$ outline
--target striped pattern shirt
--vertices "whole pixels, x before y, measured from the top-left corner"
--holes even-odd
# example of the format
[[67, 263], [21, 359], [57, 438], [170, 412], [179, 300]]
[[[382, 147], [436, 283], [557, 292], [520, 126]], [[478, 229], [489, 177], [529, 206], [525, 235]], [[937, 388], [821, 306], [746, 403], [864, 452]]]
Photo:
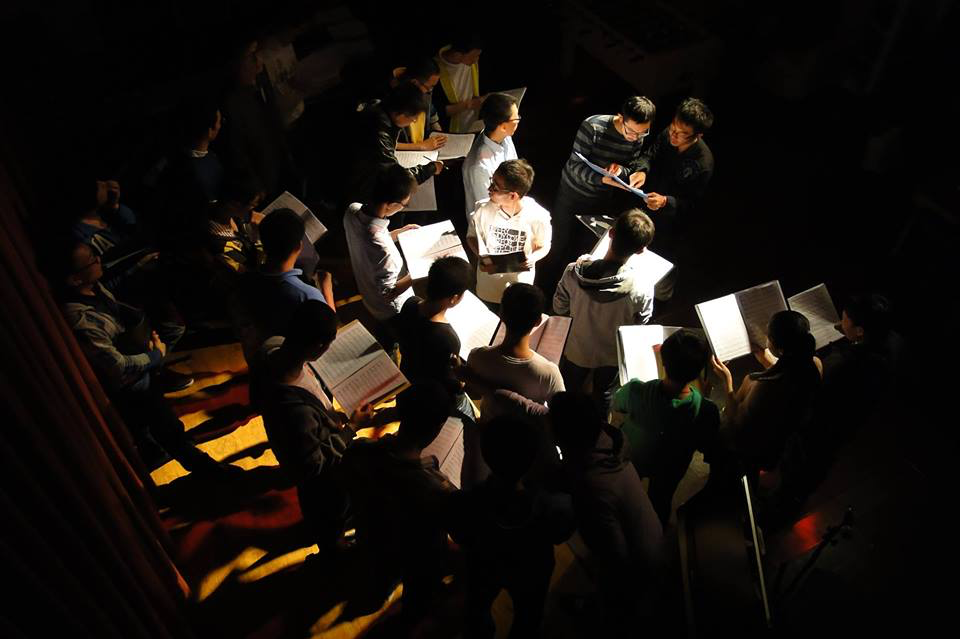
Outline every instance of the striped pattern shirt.
[[591, 169], [576, 156], [577, 151], [595, 164], [605, 168], [614, 162], [622, 166], [620, 177], [625, 180], [631, 174], [637, 171], [646, 171], [649, 167], [648, 160], [642, 153], [643, 139], [632, 142], [628, 140], [614, 127], [614, 115], [594, 115], [585, 119], [579, 127], [570, 156], [562, 171], [562, 179], [565, 184], [584, 197], [594, 197], [612, 188], [602, 183], [602, 176]]

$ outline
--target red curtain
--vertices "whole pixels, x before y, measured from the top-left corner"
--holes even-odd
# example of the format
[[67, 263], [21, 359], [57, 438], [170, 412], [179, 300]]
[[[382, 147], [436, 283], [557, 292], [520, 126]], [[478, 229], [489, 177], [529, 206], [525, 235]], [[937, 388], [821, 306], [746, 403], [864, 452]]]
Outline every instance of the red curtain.
[[25, 210], [9, 172], [0, 164], [0, 422], [0, 555], [8, 591], [0, 611], [0, 636], [83, 636], [135, 638], [194, 637], [186, 612], [187, 585], [171, 560], [171, 546], [148, 491], [150, 478], [132, 450], [130, 438], [87, 363], [35, 263], [34, 254], [24, 230]]

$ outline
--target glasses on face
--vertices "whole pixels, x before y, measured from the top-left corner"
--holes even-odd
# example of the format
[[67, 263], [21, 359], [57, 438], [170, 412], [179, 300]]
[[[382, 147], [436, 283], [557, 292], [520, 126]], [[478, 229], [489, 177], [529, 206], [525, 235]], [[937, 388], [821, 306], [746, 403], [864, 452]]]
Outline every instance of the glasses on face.
[[621, 126], [623, 130], [623, 134], [625, 138], [630, 139], [640, 140], [646, 137], [649, 133], [649, 128], [643, 131], [639, 131], [632, 129], [626, 124], [626, 120], [622, 120]]
[[491, 181], [491, 182], [488, 188], [488, 193], [510, 193], [513, 192], [499, 185], [494, 181]]
[[697, 135], [693, 132], [687, 133], [678, 128], [673, 122], [668, 127], [668, 132], [669, 134], [678, 138], [683, 141], [692, 139]]

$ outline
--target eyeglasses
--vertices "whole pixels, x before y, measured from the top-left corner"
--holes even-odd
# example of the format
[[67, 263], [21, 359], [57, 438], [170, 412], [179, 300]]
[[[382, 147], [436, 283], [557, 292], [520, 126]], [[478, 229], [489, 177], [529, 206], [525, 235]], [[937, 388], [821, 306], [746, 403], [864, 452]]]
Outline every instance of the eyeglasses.
[[500, 193], [509, 193], [514, 192], [509, 189], [499, 186], [495, 181], [491, 181], [491, 182], [488, 188], [488, 192], [493, 193], [497, 192]]
[[695, 138], [697, 134], [695, 132], [687, 133], [681, 130], [674, 125], [672, 122], [668, 127], [668, 133], [677, 137], [682, 140], [689, 140]]
[[621, 125], [623, 132], [624, 137], [628, 139], [634, 139], [641, 140], [649, 135], [649, 128], [643, 131], [636, 131], [628, 127], [625, 120], [621, 120]]

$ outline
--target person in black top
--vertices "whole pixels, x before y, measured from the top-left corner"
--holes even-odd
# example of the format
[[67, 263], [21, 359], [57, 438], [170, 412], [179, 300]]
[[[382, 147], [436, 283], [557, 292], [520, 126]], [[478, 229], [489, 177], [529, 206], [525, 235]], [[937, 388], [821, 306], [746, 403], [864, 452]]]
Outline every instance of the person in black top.
[[563, 542], [574, 532], [574, 518], [569, 500], [525, 488], [521, 480], [529, 471], [540, 451], [540, 433], [527, 422], [499, 416], [486, 425], [482, 438], [482, 454], [492, 474], [479, 485], [455, 495], [451, 502], [451, 535], [465, 549], [468, 581], [464, 638], [494, 637], [495, 626], [489, 609], [501, 589], [507, 589], [513, 603], [513, 621], [509, 637], [513, 638], [538, 636], [546, 597], [554, 565], [554, 545]]

